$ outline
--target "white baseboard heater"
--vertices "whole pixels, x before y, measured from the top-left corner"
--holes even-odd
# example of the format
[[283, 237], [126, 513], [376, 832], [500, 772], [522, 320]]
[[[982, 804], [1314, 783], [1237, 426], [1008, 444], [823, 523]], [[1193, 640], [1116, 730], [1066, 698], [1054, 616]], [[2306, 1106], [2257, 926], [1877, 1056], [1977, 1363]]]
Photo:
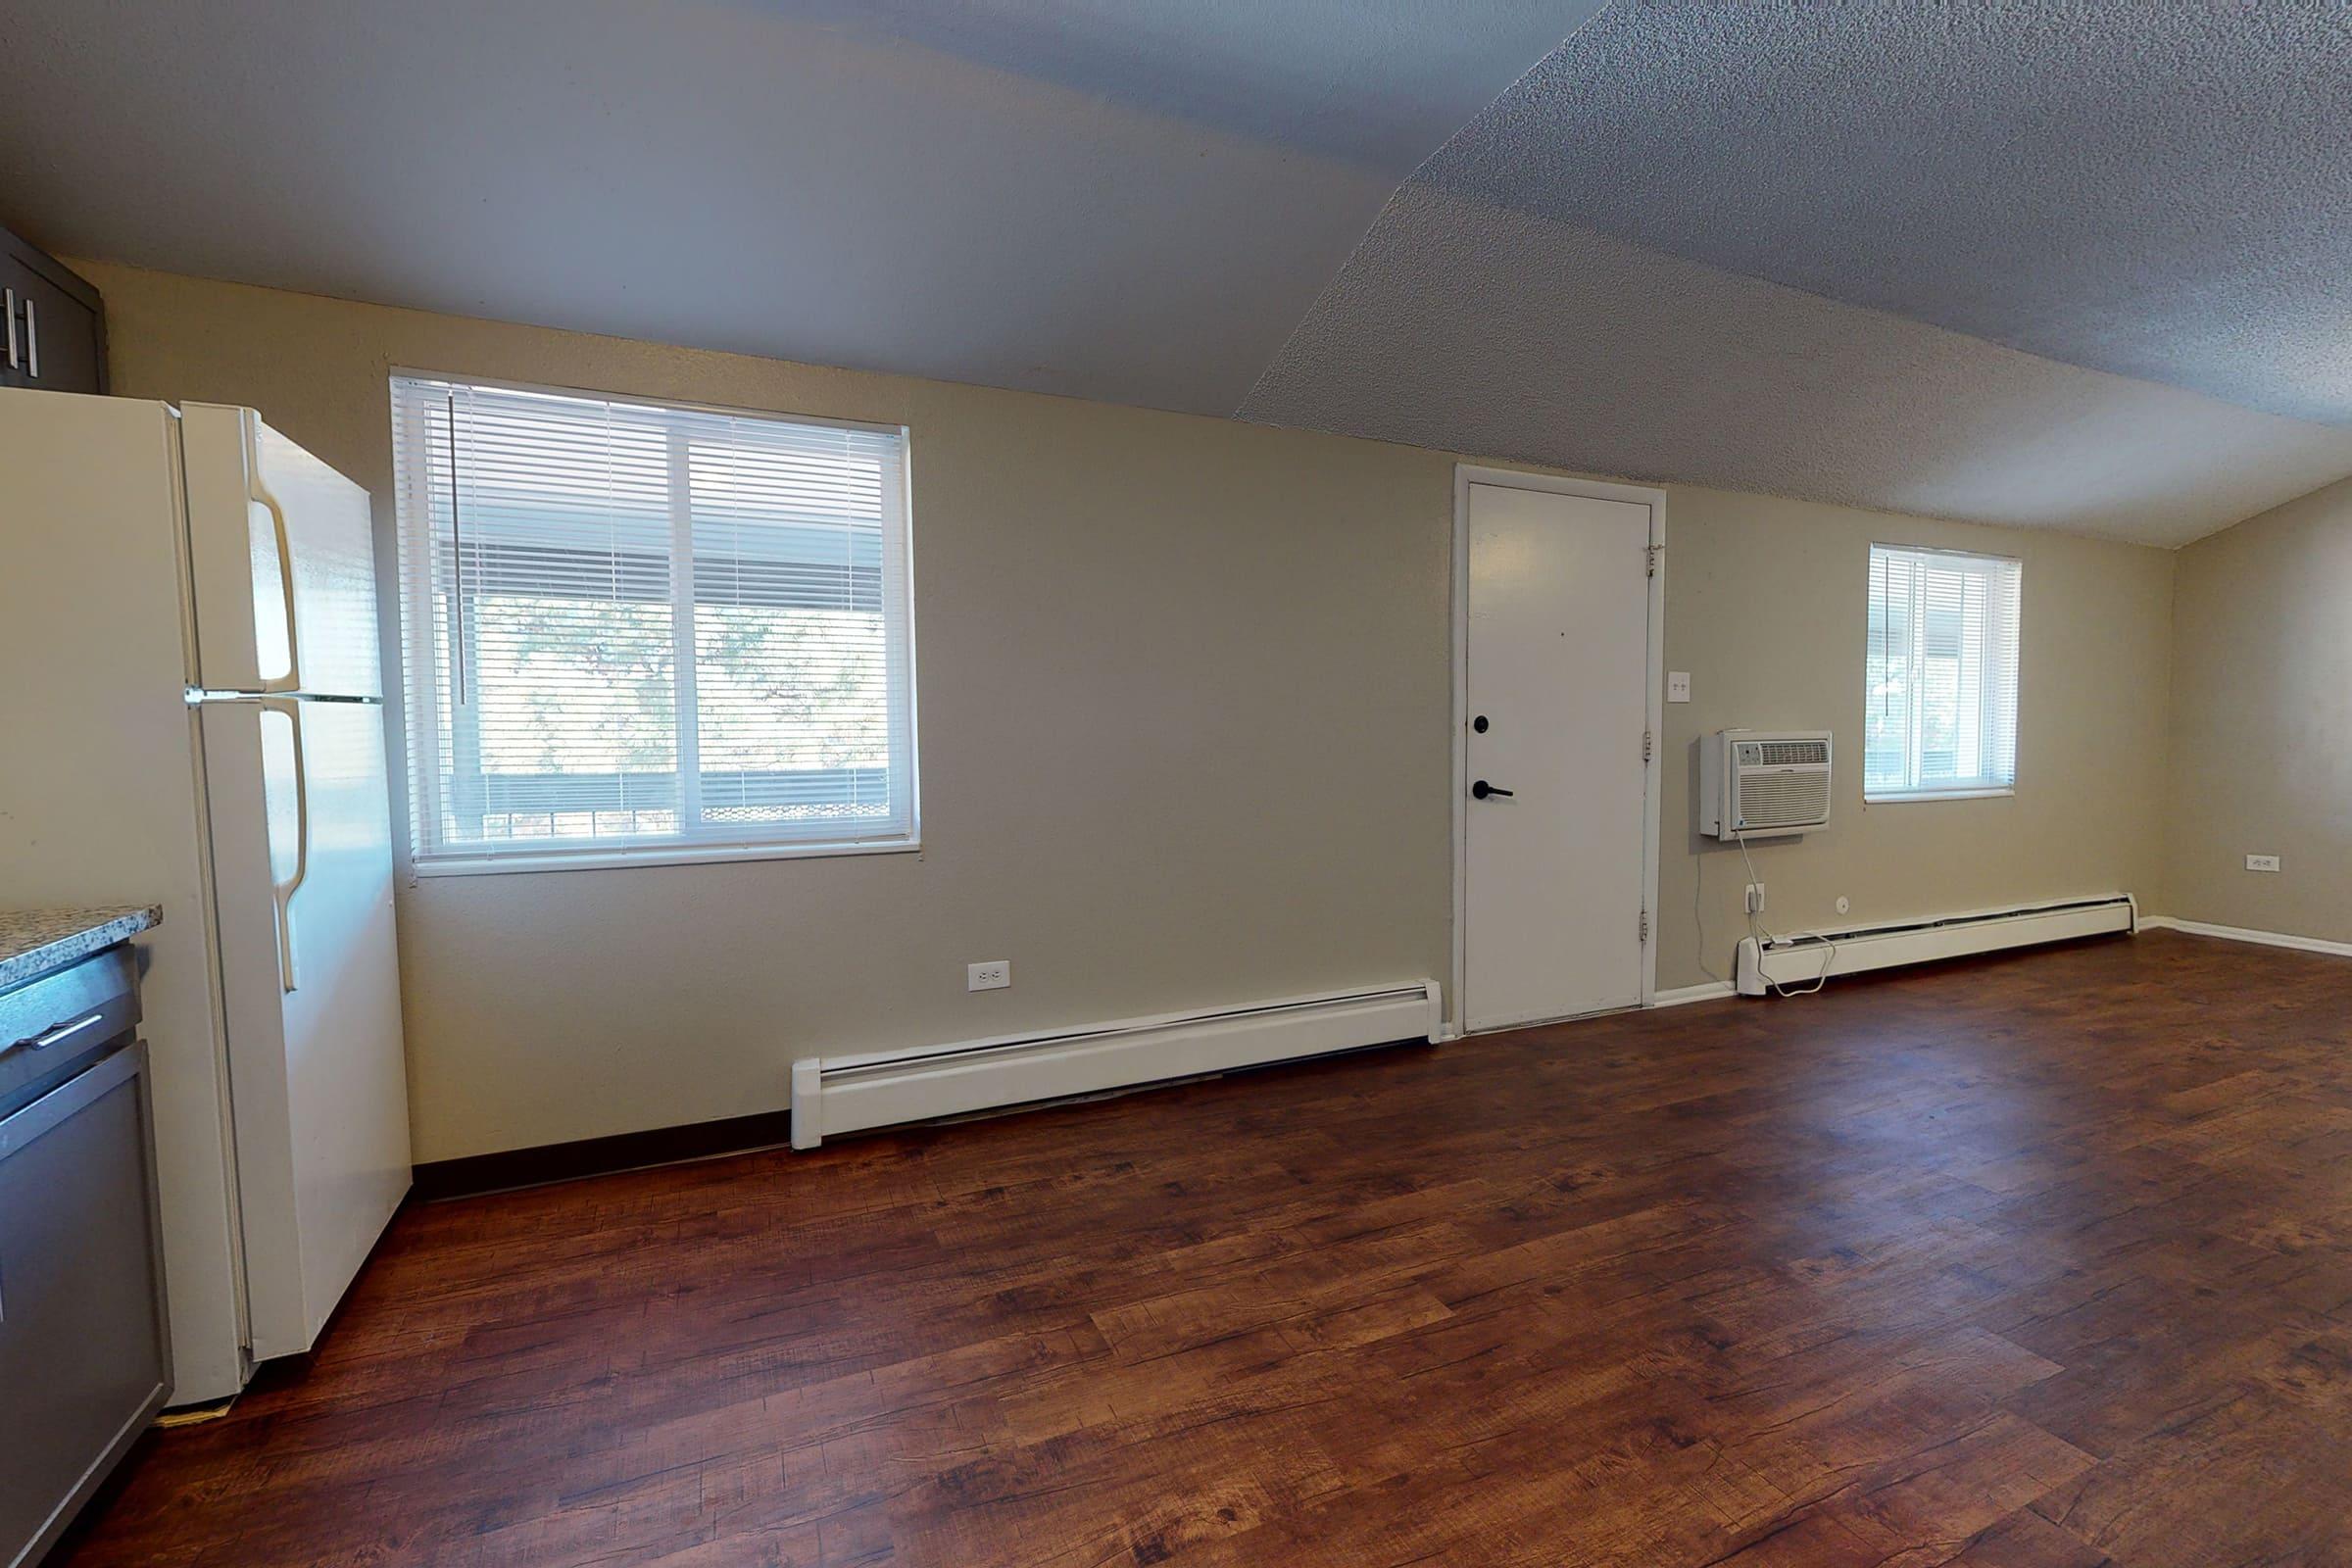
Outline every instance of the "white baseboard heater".
[[1822, 979], [1864, 971], [2108, 933], [2135, 931], [2138, 922], [2132, 898], [2120, 894], [1784, 938], [1759, 943], [1753, 936], [1740, 941], [1736, 966], [1737, 991], [1743, 996], [1763, 996], [1774, 987], [1808, 988]]
[[816, 1147], [824, 1136], [1189, 1077], [1412, 1039], [1440, 1040], [1444, 1026], [1441, 987], [1427, 978], [1379, 988], [1301, 997], [923, 1048], [795, 1060], [791, 1085], [791, 1142], [797, 1150]]

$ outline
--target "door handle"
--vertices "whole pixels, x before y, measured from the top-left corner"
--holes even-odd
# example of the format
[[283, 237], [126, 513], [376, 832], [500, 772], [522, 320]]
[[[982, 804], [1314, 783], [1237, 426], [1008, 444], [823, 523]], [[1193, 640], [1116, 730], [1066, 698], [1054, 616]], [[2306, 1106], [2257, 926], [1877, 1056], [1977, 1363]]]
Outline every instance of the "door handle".
[[301, 690], [299, 635], [295, 574], [287, 517], [280, 503], [262, 478], [257, 416], [249, 412], [241, 416], [249, 497], [265, 508], [270, 516], [276, 550], [286, 634], [287, 675], [261, 681], [265, 692], [284, 692]]
[[1481, 779], [1473, 783], [1470, 792], [1474, 799], [1485, 800], [1491, 797], [1512, 797], [1515, 792], [1491, 785], [1488, 781]]
[[17, 297], [14, 288], [0, 289], [0, 305], [5, 307], [0, 313], [6, 316], [6, 366], [11, 371], [19, 368], [21, 364], [16, 304]]
[[259, 707], [283, 713], [290, 722], [296, 814], [296, 861], [291, 876], [281, 882], [273, 882], [272, 891], [276, 909], [282, 992], [290, 994], [297, 990], [291, 927], [292, 900], [307, 878], [311, 834], [307, 772], [301, 705], [297, 700], [275, 696], [260, 697]]
[[28, 295], [24, 302], [24, 315], [26, 349], [26, 371], [29, 379], [39, 379], [40, 373], [37, 340], [37, 324], [34, 300]]

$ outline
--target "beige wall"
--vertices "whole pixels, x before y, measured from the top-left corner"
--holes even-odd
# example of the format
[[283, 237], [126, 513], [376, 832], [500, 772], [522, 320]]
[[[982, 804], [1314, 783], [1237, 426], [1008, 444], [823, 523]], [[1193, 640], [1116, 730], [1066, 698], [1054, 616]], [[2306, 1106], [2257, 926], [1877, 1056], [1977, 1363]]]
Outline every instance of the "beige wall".
[[[429, 1159], [777, 1108], [794, 1054], [917, 1043], [1449, 971], [1449, 457], [1378, 443], [589, 337], [79, 264], [106, 294], [118, 393], [250, 404], [375, 493], [383, 563], [392, 553], [387, 372], [392, 366], [906, 424], [912, 429], [923, 855], [430, 879], [403, 889], [400, 909], [417, 1158]], [[1676, 487], [1669, 491], [1668, 666], [1693, 672], [1696, 701], [1669, 708], [1659, 938], [1662, 988], [1701, 979], [1693, 905], [1703, 864], [1708, 960], [1720, 973], [1737, 933], [1740, 873], [1690, 836], [1690, 740], [1723, 723], [1831, 725], [1858, 760], [1865, 550], [1872, 537], [1983, 547], [2027, 558], [2021, 799], [1860, 810], [1853, 767], [1832, 831], [1758, 853], [1775, 921], [1806, 926], [1842, 891], [1862, 915], [1934, 912], [2047, 894], [2153, 886], [2171, 567], [2163, 552]], [[1013, 989], [967, 997], [962, 965], [1011, 958]]]
[[[2352, 943], [2352, 481], [2344, 481], [2248, 520], [2180, 552], [2174, 660], [2166, 912], [2188, 920]], [[2246, 872], [2247, 854], [2278, 854], [2283, 867], [2278, 874]]]
[[[393, 523], [387, 371], [395, 366], [906, 424], [911, 433], [923, 854], [425, 879], [402, 890], [399, 923], [419, 1160], [747, 1113], [785, 1104], [789, 1059], [1446, 972], [1448, 951], [1447, 552], [1450, 466], [1432, 454], [1316, 435], [400, 311], [88, 265], [107, 299], [116, 392], [248, 404], [373, 492], [387, 583]], [[965, 963], [1010, 958], [1012, 990], [967, 996]]]
[[[1661, 987], [1699, 982], [1699, 962], [1724, 977], [1745, 923], [1741, 852], [1694, 833], [1698, 738], [1728, 726], [1832, 729], [1837, 782], [1830, 829], [1795, 840], [1750, 843], [1757, 874], [1767, 889], [1766, 925], [1788, 932], [1837, 923], [1836, 898], [1847, 896], [1855, 922], [1949, 913], [2048, 897], [2125, 892], [2151, 900], [2159, 884], [2173, 553], [2051, 533], [1981, 527], [1678, 486], [1669, 497], [1666, 666], [1692, 672], [1692, 702], [1666, 707], [1667, 772], [1663, 804]], [[1869, 545], [1879, 541], [2013, 556], [2023, 560], [2018, 786], [2014, 797], [1865, 806], [1861, 788]]]

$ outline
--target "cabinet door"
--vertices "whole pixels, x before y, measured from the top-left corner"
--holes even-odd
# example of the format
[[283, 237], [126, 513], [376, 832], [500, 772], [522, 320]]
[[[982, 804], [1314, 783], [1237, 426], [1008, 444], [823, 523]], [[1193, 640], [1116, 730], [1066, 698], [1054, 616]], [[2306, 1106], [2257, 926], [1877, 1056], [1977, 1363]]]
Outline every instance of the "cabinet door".
[[0, 1464], [0, 1564], [34, 1561], [136, 1437], [169, 1393], [169, 1370], [154, 1222], [143, 1046], [131, 1044], [0, 1122], [0, 1430], [10, 1434], [7, 1461]]
[[6, 232], [0, 230], [0, 303], [7, 307], [7, 320], [0, 324], [0, 384], [79, 393], [104, 393], [106, 386], [102, 307], [95, 289], [49, 257]]

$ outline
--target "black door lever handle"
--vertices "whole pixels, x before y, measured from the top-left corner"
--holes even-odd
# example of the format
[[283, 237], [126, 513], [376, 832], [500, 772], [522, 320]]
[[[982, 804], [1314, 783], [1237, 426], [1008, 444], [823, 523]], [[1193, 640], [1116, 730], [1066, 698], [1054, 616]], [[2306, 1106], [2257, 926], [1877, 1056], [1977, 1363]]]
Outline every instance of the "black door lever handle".
[[1483, 800], [1493, 797], [1511, 797], [1516, 793], [1510, 790], [1492, 786], [1487, 780], [1481, 779], [1473, 783], [1470, 792], [1474, 799]]

